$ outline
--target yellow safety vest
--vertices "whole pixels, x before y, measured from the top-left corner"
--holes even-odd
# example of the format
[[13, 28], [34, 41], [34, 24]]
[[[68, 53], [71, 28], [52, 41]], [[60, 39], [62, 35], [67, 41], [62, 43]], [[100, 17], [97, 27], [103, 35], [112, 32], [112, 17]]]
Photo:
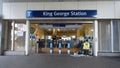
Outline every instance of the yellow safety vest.
[[83, 48], [83, 49], [88, 50], [90, 49], [90, 43], [89, 42], [85, 42]]

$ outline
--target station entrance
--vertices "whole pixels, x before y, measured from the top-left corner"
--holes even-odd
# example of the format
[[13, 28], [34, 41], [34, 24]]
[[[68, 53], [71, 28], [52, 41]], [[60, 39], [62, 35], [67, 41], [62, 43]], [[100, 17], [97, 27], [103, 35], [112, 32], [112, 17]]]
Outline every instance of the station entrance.
[[54, 21], [50, 22], [52, 21], [47, 22], [43, 21], [44, 22], [37, 22], [37, 24], [34, 20], [33, 24], [31, 20], [30, 29], [30, 42], [31, 54], [37, 54], [35, 53], [40, 54], [75, 54], [73, 53], [78, 52], [80, 54], [84, 53], [82, 51], [84, 41], [87, 40], [89, 41], [91, 47], [90, 52], [90, 53], [92, 56], [93, 48], [92, 49], [93, 44], [94, 28], [94, 26], [93, 21]]
[[[74, 54], [75, 50], [74, 46], [75, 48], [76, 46], [76, 50], [80, 51], [82, 50], [83, 42], [86, 40], [88, 40], [91, 46], [91, 51], [89, 52], [95, 56], [100, 55], [103, 53], [108, 53], [119, 52], [119, 45], [116, 44], [116, 41], [119, 41], [117, 36], [119, 35], [119, 21], [117, 20], [112, 20], [114, 21], [108, 20], [83, 20], [73, 19], [69, 20], [63, 19], [52, 19], [38, 20], [34, 20], [30, 19], [32, 20], [4, 20], [3, 26], [5, 31], [3, 32], [4, 34], [4, 39], [5, 41], [1, 43], [4, 43], [3, 49], [4, 55], [24, 55], [43, 54]], [[40, 38], [40, 46], [37, 47], [37, 43]], [[113, 34], [116, 33], [118, 34]], [[116, 45], [113, 45], [114, 44]]]
[[[8, 39], [3, 43], [5, 44], [4, 49], [4, 55], [11, 54], [11, 53], [15, 55], [16, 54], [20, 54], [25, 55], [30, 54], [28, 55], [39, 54], [74, 54], [76, 52], [80, 54], [84, 52], [82, 50], [84, 41], [88, 40], [88, 43], [89, 41], [91, 47], [90, 50], [90, 54], [92, 55], [94, 51], [94, 38], [95, 33], [96, 33], [94, 29], [95, 29], [95, 25], [94, 20], [82, 20], [84, 21], [78, 20], [28, 20], [30, 21], [22, 20], [17, 20], [13, 21], [9, 20], [9, 21], [7, 20], [5, 24], [5, 39]], [[28, 25], [29, 23], [29, 27]]]

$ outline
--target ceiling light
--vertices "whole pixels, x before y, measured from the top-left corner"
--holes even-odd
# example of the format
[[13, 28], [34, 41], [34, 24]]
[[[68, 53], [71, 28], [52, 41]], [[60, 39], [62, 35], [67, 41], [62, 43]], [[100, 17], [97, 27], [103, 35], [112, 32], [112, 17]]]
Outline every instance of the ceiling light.
[[51, 31], [51, 29], [48, 29], [48, 31]]
[[94, 31], [92, 28], [91, 31]]

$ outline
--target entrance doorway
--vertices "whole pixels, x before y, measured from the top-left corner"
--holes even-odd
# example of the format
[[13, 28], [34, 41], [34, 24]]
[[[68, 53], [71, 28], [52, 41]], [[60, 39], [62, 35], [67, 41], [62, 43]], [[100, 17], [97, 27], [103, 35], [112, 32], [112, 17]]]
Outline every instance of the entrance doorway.
[[[30, 24], [30, 34], [31, 38], [30, 39], [30, 43], [31, 53], [34, 54], [38, 53], [39, 54], [72, 54], [74, 53], [74, 49], [75, 45], [74, 43], [76, 43], [76, 46], [79, 53], [82, 53], [83, 42], [86, 40], [88, 40], [90, 43], [91, 47], [93, 46], [93, 40], [94, 30], [94, 26], [93, 21], [83, 21], [79, 23], [79, 22], [74, 21], [74, 24], [73, 22], [71, 23], [66, 22], [62, 23], [56, 22], [57, 23], [53, 22], [54, 23], [49, 22], [45, 23], [47, 22], [41, 23], [43, 22], [39, 23], [34, 23], [34, 22]], [[39, 38], [40, 40], [40, 44], [38, 47], [37, 44]], [[92, 47], [90, 51], [91, 56], [93, 51], [93, 49]]]

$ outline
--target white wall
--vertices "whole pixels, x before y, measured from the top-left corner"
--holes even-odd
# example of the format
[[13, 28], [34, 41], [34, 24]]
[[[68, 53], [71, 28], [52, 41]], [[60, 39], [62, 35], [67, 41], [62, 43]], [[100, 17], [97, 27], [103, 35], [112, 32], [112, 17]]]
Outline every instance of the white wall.
[[10, 3], [3, 3], [3, 18], [8, 19], [10, 18], [10, 14], [12, 14], [10, 12], [11, 8]]
[[44, 3], [34, 2], [29, 2], [28, 5], [28, 9], [33, 10], [44, 10]]
[[84, 1], [82, 2], [78, 2], [78, 9], [81, 10], [81, 9], [84, 10], [96, 10], [97, 8], [97, 1]]
[[120, 18], [120, 1], [116, 1], [115, 4], [115, 18]]
[[11, 3], [11, 16], [10, 16], [12, 19], [19, 18], [17, 19], [22, 18], [26, 18], [26, 13], [25, 15], [27, 7], [26, 5], [28, 4], [24, 3]]
[[78, 2], [27, 2], [29, 3], [25, 2], [14, 2], [8, 3], [8, 2], [3, 4], [3, 11], [4, 19], [25, 19], [26, 17], [26, 10], [97, 10], [98, 13], [97, 18], [120, 18], [120, 13], [119, 15], [120, 9], [120, 1], [115, 1], [117, 2], [111, 1], [82, 1]]
[[26, 18], [25, 12], [26, 14], [27, 4], [25, 3], [3, 3], [3, 15], [4, 19], [22, 19]]
[[58, 2], [44, 2], [44, 9], [47, 10], [59, 10], [60, 8], [60, 3]]
[[98, 14], [98, 18], [114, 18], [114, 14], [115, 16], [114, 11], [114, 2], [112, 1], [98, 1], [97, 4], [97, 8], [98, 12], [97, 10]]
[[77, 10], [78, 8], [78, 2], [73, 2], [75, 3], [71, 2], [60, 2], [60, 9], [63, 10], [67, 10], [65, 9], [70, 10]]

